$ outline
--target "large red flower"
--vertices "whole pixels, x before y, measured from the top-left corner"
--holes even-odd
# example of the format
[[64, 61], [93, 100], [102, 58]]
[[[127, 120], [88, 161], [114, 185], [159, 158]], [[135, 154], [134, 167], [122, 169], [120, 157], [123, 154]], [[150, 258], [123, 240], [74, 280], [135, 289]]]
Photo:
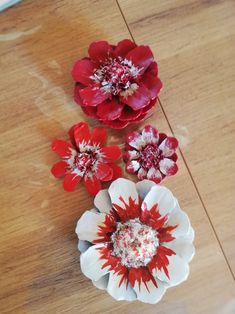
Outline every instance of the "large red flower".
[[52, 150], [64, 159], [57, 163], [52, 167], [51, 171], [54, 176], [57, 177], [65, 176], [63, 184], [65, 191], [74, 191], [78, 183], [79, 183], [82, 179], [86, 188], [90, 194], [95, 195], [101, 188], [101, 181], [108, 181], [116, 179], [122, 175], [122, 169], [114, 163], [121, 155], [121, 149], [117, 146], [110, 146], [104, 147], [106, 139], [106, 130], [103, 128], [94, 128], [92, 132], [90, 133], [87, 123], [82, 122], [73, 126], [69, 131], [70, 138], [72, 145], [62, 140], [55, 139], [52, 144]]
[[151, 108], [155, 105], [157, 96], [163, 84], [158, 77], [158, 69], [157, 64], [154, 60], [153, 54], [148, 46], [138, 46], [132, 41], [126, 39], [119, 42], [116, 46], [112, 45], [105, 41], [92, 42], [88, 50], [89, 57], [77, 61], [74, 65], [72, 72], [73, 79], [76, 81], [75, 92], [75, 101], [80, 104], [84, 112], [90, 116], [95, 118], [113, 128], [123, 128], [132, 122], [140, 121], [144, 119]]

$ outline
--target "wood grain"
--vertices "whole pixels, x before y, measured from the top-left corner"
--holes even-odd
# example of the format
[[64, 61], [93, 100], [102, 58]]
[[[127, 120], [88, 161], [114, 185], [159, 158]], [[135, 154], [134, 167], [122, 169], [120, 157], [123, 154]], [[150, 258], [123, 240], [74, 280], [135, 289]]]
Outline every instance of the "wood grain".
[[[74, 230], [77, 220], [85, 210], [92, 207], [92, 200], [81, 185], [75, 193], [67, 193], [62, 190], [61, 182], [50, 175], [50, 167], [58, 158], [49, 150], [52, 138], [67, 138], [66, 132], [73, 123], [84, 120], [95, 126], [95, 122], [85, 117], [72, 99], [73, 83], [70, 77], [70, 72], [73, 61], [86, 55], [87, 47], [92, 40], [106, 39], [114, 43], [124, 38], [131, 38], [116, 1], [107, 0], [91, 1], [44, 1], [25, 1], [0, 15], [0, 62], [1, 66], [0, 79], [0, 108], [1, 178], [0, 193], [1, 205], [0, 218], [1, 222], [0, 251], [1, 275], [0, 300], [0, 313], [140, 313], [144, 311], [148, 313], [228, 313], [234, 305], [234, 283], [223, 254], [187, 169], [181, 157], [179, 161], [180, 171], [178, 175], [166, 181], [166, 185], [177, 195], [183, 209], [189, 214], [196, 232], [196, 255], [191, 265], [191, 273], [188, 281], [181, 285], [168, 291], [160, 304], [154, 306], [138, 303], [116, 302], [105, 293], [93, 287], [90, 281], [81, 274]], [[170, 133], [169, 126], [159, 106], [149, 122], [157, 125], [160, 130]], [[122, 143], [123, 132], [110, 131], [110, 142]], [[165, 70], [164, 79], [170, 81], [170, 70]], [[152, 37], [150, 45], [155, 49], [155, 41]], [[167, 69], [164, 59], [159, 64]], [[135, 3], [143, 13], [141, 3]], [[132, 10], [138, 19], [138, 12]], [[159, 6], [152, 2], [154, 9]]]

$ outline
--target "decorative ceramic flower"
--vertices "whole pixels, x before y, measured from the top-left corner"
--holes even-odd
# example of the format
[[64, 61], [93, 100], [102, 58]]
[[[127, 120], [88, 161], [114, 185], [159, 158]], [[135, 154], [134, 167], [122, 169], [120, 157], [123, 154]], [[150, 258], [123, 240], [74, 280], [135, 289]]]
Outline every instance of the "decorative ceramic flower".
[[148, 179], [153, 181], [156, 183], [160, 183], [166, 176], [170, 176], [174, 175], [178, 171], [178, 167], [176, 163], [177, 159], [176, 149], [178, 148], [178, 142], [176, 138], [172, 137], [168, 137], [166, 134], [162, 133], [159, 134], [157, 129], [150, 125], [146, 125], [141, 132], [129, 132], [126, 137], [124, 160], [126, 163], [126, 171], [133, 174], [137, 174], [139, 180]]
[[80, 261], [82, 271], [93, 283], [98, 288], [107, 290], [110, 295], [117, 300], [138, 300], [148, 303], [156, 303], [161, 299], [167, 288], [177, 285], [188, 278], [189, 270], [188, 264], [194, 254], [194, 248], [192, 244], [194, 233], [188, 217], [180, 208], [176, 199], [168, 189], [151, 181], [144, 180], [135, 184], [127, 179], [118, 179], [110, 185], [109, 190], [103, 190], [98, 193], [94, 201], [96, 209], [84, 212], [77, 224], [76, 231], [79, 238], [78, 248], [81, 252]]
[[86, 188], [90, 194], [95, 195], [101, 188], [101, 181], [108, 181], [113, 180], [121, 176], [122, 172], [121, 168], [114, 163], [121, 155], [121, 149], [117, 146], [104, 146], [106, 139], [106, 130], [103, 128], [94, 128], [92, 132], [90, 133], [87, 123], [82, 122], [73, 126], [69, 131], [70, 138], [72, 145], [62, 140], [55, 139], [52, 144], [52, 150], [64, 159], [57, 163], [52, 167], [51, 171], [54, 176], [57, 177], [65, 176], [63, 184], [65, 191], [74, 191], [78, 183], [82, 180]]
[[148, 46], [138, 46], [132, 41], [126, 39], [119, 42], [116, 46], [112, 45], [105, 41], [92, 42], [88, 50], [89, 57], [77, 61], [74, 65], [72, 72], [72, 78], [76, 81], [75, 92], [75, 101], [80, 104], [84, 112], [90, 116], [95, 118], [113, 128], [123, 128], [132, 122], [140, 121], [144, 119], [151, 108], [155, 105], [157, 96], [163, 84], [158, 77], [158, 68], [153, 56], [152, 52]]

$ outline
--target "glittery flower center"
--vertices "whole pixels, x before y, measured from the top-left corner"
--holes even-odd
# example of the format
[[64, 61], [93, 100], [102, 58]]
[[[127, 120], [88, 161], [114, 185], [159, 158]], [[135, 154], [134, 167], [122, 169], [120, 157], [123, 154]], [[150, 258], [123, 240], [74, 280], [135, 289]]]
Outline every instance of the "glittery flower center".
[[161, 159], [163, 158], [159, 149], [157, 145], [151, 144], [147, 144], [140, 152], [140, 163], [142, 167], [148, 170], [152, 167], [157, 168]]
[[119, 57], [114, 59], [110, 59], [100, 67], [96, 69], [91, 77], [96, 82], [101, 84], [102, 89], [115, 95], [124, 93], [129, 90], [129, 92], [137, 89], [138, 87], [135, 81], [140, 71], [140, 69], [134, 66], [131, 61]]
[[111, 238], [113, 245], [113, 255], [120, 257], [122, 264], [127, 267], [138, 268], [142, 266], [146, 266], [150, 262], [152, 258], [156, 253], [156, 249], [159, 244], [157, 233], [154, 229], [149, 226], [142, 224], [138, 218], [132, 219], [124, 223], [118, 222], [116, 231], [112, 234]]

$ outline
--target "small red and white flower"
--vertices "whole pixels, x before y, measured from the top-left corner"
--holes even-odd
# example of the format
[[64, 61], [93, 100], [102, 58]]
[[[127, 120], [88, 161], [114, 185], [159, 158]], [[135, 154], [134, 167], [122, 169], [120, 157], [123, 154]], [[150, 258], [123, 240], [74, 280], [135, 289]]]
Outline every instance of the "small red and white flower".
[[120, 158], [121, 154], [121, 149], [117, 146], [104, 146], [106, 139], [106, 130], [103, 128], [94, 128], [91, 133], [90, 133], [87, 123], [82, 122], [73, 126], [69, 131], [70, 140], [72, 144], [65, 141], [56, 139], [52, 144], [52, 150], [64, 159], [54, 165], [51, 170], [52, 174], [56, 177], [60, 177], [64, 176], [63, 186], [66, 191], [74, 191], [78, 183], [82, 180], [89, 194], [96, 195], [101, 188], [101, 181], [105, 182], [116, 179], [122, 175], [122, 169], [114, 163], [114, 162]]
[[130, 132], [126, 135], [124, 160], [126, 163], [126, 171], [132, 174], [137, 174], [139, 180], [148, 179], [154, 181], [155, 183], [159, 183], [167, 176], [171, 176], [177, 173], [178, 169], [176, 162], [178, 158], [176, 152], [177, 147], [178, 149], [178, 143], [177, 139], [173, 137], [169, 137], [163, 133], [159, 133], [157, 129], [150, 125], [146, 125], [141, 132]]
[[92, 42], [88, 50], [89, 57], [77, 61], [72, 70], [72, 77], [76, 83], [74, 95], [75, 101], [80, 105], [86, 114], [113, 128], [123, 128], [132, 122], [142, 121], [147, 115], [151, 108], [155, 105], [157, 96], [162, 88], [162, 84], [158, 76], [158, 68], [157, 64], [154, 60], [153, 54], [149, 47], [142, 45], [138, 46], [133, 42], [127, 39], [121, 41], [115, 46], [110, 44], [106, 41]]
[[187, 279], [189, 272], [189, 264], [194, 254], [194, 247], [192, 243], [194, 238], [194, 233], [187, 215], [180, 208], [176, 199], [168, 188], [156, 184], [152, 181], [144, 180], [136, 184], [126, 179], [121, 178], [113, 181], [108, 190], [101, 190], [96, 196], [94, 202], [96, 208], [85, 212], [78, 221], [76, 230], [79, 240], [78, 248], [81, 252], [80, 263], [82, 272], [90, 279], [96, 287], [106, 290], [116, 300], [138, 300], [148, 303], [157, 303], [161, 299], [167, 288], [177, 285]]

